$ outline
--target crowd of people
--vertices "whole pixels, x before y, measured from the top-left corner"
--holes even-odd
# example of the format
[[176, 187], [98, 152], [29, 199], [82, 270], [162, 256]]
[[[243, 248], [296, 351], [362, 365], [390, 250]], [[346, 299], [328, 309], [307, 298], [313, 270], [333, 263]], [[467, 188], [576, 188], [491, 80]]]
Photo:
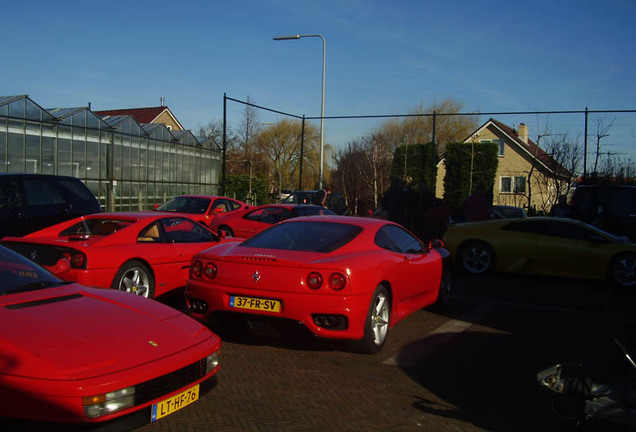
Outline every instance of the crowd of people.
[[420, 181], [416, 188], [412, 188], [412, 178], [408, 176], [392, 178], [390, 189], [384, 195], [382, 201], [382, 208], [387, 214], [387, 219], [402, 225], [417, 235], [420, 239], [427, 241], [433, 238], [441, 238], [447, 227], [451, 216], [451, 209], [441, 200], [437, 199], [424, 180]]

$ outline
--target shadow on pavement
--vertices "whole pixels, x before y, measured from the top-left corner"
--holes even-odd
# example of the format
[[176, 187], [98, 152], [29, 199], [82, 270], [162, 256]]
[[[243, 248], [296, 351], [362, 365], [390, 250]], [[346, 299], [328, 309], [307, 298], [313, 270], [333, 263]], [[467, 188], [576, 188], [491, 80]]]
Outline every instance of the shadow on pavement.
[[[558, 417], [551, 411], [551, 402], [556, 395], [536, 383], [536, 373], [558, 363], [583, 363], [595, 382], [624, 382], [632, 372], [613, 341], [613, 337], [627, 339], [636, 332], [636, 317], [627, 322], [621, 317], [599, 316], [586, 313], [538, 313], [534, 310], [513, 306], [505, 306], [478, 325], [474, 325], [458, 334], [436, 333], [402, 348], [396, 360], [397, 365], [420, 385], [440, 398], [445, 404], [439, 404], [414, 394], [413, 407], [427, 413], [468, 422], [489, 431], [577, 431], [576, 423]], [[560, 414], [568, 416], [574, 413], [572, 406], [566, 401], [559, 404]], [[606, 425], [591, 430], [607, 430]]]

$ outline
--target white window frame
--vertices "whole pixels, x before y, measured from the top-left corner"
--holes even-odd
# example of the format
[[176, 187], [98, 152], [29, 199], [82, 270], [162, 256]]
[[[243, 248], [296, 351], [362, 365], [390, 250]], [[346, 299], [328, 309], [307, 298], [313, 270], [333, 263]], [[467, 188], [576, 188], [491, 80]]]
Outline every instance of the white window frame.
[[[525, 194], [526, 190], [526, 177], [522, 176], [500, 176], [500, 193], [505, 194]], [[509, 179], [510, 183], [509, 182], [510, 187], [504, 190], [504, 179]], [[523, 189], [517, 187], [517, 183], [518, 179], [523, 185]]]

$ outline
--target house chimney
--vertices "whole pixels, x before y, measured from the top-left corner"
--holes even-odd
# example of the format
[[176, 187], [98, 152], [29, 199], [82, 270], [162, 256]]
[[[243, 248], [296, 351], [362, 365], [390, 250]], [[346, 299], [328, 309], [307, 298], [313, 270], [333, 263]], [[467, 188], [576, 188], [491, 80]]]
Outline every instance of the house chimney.
[[528, 129], [527, 127], [524, 123], [520, 123], [517, 135], [521, 140], [523, 143], [528, 144]]
[[165, 98], [163, 97], [161, 97], [160, 100], [161, 106], [163, 107], [165, 102]]

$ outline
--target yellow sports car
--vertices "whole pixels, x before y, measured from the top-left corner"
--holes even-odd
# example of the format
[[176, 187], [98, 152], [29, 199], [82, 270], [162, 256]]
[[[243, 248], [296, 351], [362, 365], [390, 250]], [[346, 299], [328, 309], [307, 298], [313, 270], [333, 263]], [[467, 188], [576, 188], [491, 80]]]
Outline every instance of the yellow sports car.
[[583, 278], [601, 280], [607, 279], [621, 287], [634, 287], [636, 283], [636, 245], [629, 242], [627, 238], [615, 236], [585, 223], [570, 219], [546, 217], [532, 217], [520, 219], [503, 219], [478, 222], [459, 223], [449, 227], [444, 238], [444, 246], [452, 255], [460, 268], [471, 274], [483, 274], [492, 270], [508, 272]]

